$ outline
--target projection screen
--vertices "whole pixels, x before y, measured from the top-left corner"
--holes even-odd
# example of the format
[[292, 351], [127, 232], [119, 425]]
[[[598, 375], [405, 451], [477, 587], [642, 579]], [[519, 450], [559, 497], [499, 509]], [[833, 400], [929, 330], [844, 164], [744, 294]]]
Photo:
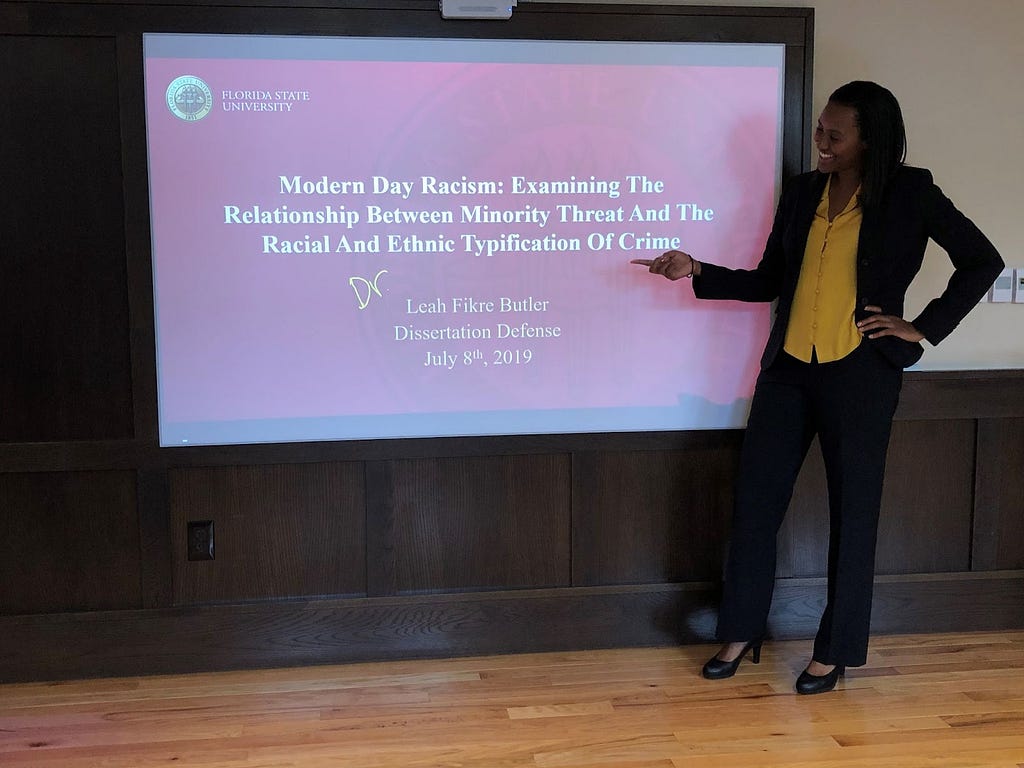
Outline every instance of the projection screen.
[[160, 438], [163, 446], [325, 440], [733, 428], [743, 424], [769, 319], [769, 306], [695, 300], [688, 285], [653, 277], [628, 261], [678, 247], [711, 262], [740, 268], [757, 264], [771, 223], [780, 179], [785, 51], [783, 45], [147, 34], [144, 43]]

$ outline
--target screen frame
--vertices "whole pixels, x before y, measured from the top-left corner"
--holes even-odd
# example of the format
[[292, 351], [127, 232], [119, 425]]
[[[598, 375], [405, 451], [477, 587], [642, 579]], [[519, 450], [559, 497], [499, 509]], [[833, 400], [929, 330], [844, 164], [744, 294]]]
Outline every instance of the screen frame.
[[133, 321], [133, 347], [146, 353], [133, 355], [133, 396], [136, 437], [151, 446], [157, 463], [178, 466], [218, 464], [365, 460], [574, 452], [584, 450], [656, 450], [720, 444], [722, 430], [428, 437], [303, 442], [159, 447], [155, 347], [155, 330], [146, 151], [142, 43], [144, 33], [249, 34], [282, 35], [686, 42], [783, 44], [786, 52], [783, 102], [782, 181], [810, 167], [813, 40], [813, 9], [550, 3], [525, 3], [516, 7], [510, 20], [445, 20], [434, 0], [402, 0], [374, 6], [361, 2], [307, 0], [301, 4], [255, 0], [209, 4], [197, 2], [128, 2], [64, 4], [61, 19], [77, 33], [116, 33], [118, 60], [133, 75], [122, 91], [127, 246], [129, 262], [129, 300]]

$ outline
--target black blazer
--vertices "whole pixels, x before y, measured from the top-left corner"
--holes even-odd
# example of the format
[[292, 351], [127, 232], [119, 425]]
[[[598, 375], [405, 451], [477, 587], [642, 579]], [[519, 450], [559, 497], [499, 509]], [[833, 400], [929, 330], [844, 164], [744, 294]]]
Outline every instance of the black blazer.
[[[864, 306], [881, 306], [883, 313], [903, 317], [905, 293], [920, 268], [929, 238], [946, 250], [955, 268], [943, 295], [931, 301], [912, 323], [933, 346], [945, 338], [981, 299], [1005, 265], [990, 240], [936, 187], [928, 170], [902, 166], [887, 185], [881, 204], [864, 208], [857, 254], [857, 301], [855, 317], [858, 321], [869, 315]], [[701, 261], [701, 275], [693, 277], [695, 296], [707, 299], [731, 299], [752, 302], [777, 300], [776, 317], [760, 364], [764, 369], [772, 363], [782, 347], [811, 224], [828, 176], [815, 171], [792, 178], [784, 188], [762, 259], [754, 270], [733, 270]], [[888, 336], [863, 341], [872, 344], [897, 368], [913, 365], [923, 355], [923, 345]]]

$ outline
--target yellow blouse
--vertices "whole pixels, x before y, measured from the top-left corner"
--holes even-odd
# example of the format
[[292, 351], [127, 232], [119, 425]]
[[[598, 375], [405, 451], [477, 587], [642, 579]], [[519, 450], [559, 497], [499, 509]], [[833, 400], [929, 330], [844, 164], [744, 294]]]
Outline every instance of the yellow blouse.
[[819, 362], [831, 362], [845, 357], [859, 346], [862, 338], [855, 325], [854, 313], [856, 305], [856, 259], [862, 215], [858, 190], [851, 198], [845, 209], [829, 223], [828, 218], [830, 178], [817, 208], [808, 237], [804, 256], [788, 323], [784, 346], [785, 352], [805, 362], [811, 362], [813, 350]]

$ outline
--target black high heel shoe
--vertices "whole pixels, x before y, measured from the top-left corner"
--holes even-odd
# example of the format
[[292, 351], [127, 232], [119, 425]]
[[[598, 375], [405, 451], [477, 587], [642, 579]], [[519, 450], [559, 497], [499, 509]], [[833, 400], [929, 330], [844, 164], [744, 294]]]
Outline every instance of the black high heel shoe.
[[835, 688], [839, 678], [845, 675], [845, 665], [837, 665], [828, 673], [821, 676], [812, 675], [808, 671], [804, 670], [797, 679], [795, 687], [798, 694], [808, 695], [829, 692]]
[[752, 652], [752, 660], [754, 664], [759, 664], [763, 638], [747, 642], [737, 657], [731, 661], [724, 661], [717, 658], [717, 654], [704, 664], [702, 671], [703, 677], [707, 679], [723, 679], [731, 677], [735, 674], [740, 663], [748, 652]]

